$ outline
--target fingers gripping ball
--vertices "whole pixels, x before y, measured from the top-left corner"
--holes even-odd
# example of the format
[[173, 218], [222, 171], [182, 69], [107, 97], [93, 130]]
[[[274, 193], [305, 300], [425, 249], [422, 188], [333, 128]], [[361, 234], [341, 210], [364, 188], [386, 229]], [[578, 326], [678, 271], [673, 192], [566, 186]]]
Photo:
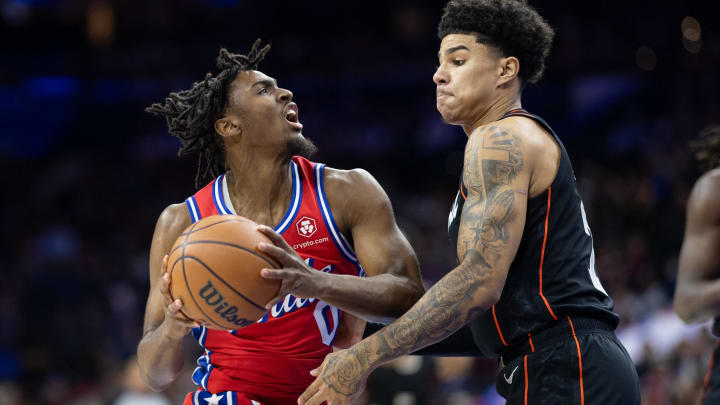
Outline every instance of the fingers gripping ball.
[[240, 216], [226, 215], [207, 217], [191, 225], [179, 236], [172, 249], [168, 259], [168, 271], [170, 275], [170, 293], [173, 299], [181, 298], [183, 304], [182, 311], [185, 316], [210, 328], [221, 330], [234, 330], [253, 324], [266, 313], [265, 305], [277, 294], [280, 287], [280, 280], [273, 280], [262, 278], [259, 271], [263, 268], [281, 268], [275, 260], [257, 249], [258, 242], [272, 243], [268, 238], [256, 230], [257, 223]]

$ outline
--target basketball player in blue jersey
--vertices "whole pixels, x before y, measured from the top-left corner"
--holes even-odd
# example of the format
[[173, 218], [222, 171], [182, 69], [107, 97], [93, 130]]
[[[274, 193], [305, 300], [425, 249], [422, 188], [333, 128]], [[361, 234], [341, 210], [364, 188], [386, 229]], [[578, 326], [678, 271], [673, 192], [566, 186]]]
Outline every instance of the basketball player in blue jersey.
[[522, 109], [521, 96], [525, 84], [539, 81], [554, 33], [542, 17], [523, 0], [453, 0], [447, 4], [439, 26], [439, 65], [433, 77], [437, 90], [437, 107], [445, 122], [461, 126], [468, 137], [460, 188], [449, 217], [449, 231], [460, 264], [435, 284], [405, 315], [349, 349], [329, 354], [321, 367], [312, 373], [318, 377], [299, 399], [300, 405], [349, 404], [356, 400], [369, 375], [378, 365], [445, 339], [468, 323], [478, 350], [485, 356], [500, 357], [504, 366], [497, 379], [497, 391], [511, 404], [561, 404], [624, 405], [640, 403], [638, 378], [631, 359], [613, 332], [620, 320], [596, 273], [592, 237], [568, 155], [560, 140], [544, 120]]
[[[689, 325], [714, 319], [712, 331], [715, 336], [720, 337], [720, 127], [710, 127], [702, 132], [699, 140], [695, 143], [696, 155], [706, 171], [695, 183], [688, 201], [685, 233], [679, 260], [679, 271], [674, 300], [674, 308], [679, 317]], [[712, 355], [709, 369], [705, 379], [705, 390], [702, 403], [707, 405], [720, 403], [720, 343]]]
[[[424, 292], [414, 251], [396, 225], [391, 205], [383, 189], [368, 172], [361, 170], [337, 170], [313, 163], [295, 155], [309, 155], [315, 148], [302, 134], [298, 108], [290, 91], [279, 87], [274, 79], [256, 69], [270, 47], [257, 41], [248, 55], [232, 54], [222, 48], [217, 62], [220, 72], [194, 84], [191, 89], [170, 94], [163, 103], [153, 104], [147, 111], [165, 117], [171, 134], [181, 141], [180, 155], [198, 154], [200, 164], [195, 185], [204, 178], [216, 179], [216, 205], [267, 226], [263, 230], [277, 246], [259, 247], [278, 258], [286, 268], [265, 272], [282, 280], [280, 298], [294, 294], [295, 311], [270, 311], [272, 318], [294, 317], [319, 301], [341, 310], [350, 341], [364, 325], [348, 315], [386, 323], [406, 312]], [[256, 357], [268, 354], [260, 348], [250, 355], [240, 354], [246, 347], [239, 343], [246, 329], [267, 330], [271, 320], [233, 332], [207, 331], [181, 315], [182, 301], [170, 299], [165, 260], [176, 238], [202, 211], [204, 201], [197, 201], [197, 207], [191, 203], [172, 204], [163, 211], [157, 222], [150, 251], [150, 290], [146, 307], [144, 333], [137, 350], [142, 379], [154, 390], [164, 390], [177, 376], [183, 367], [181, 340], [193, 329], [200, 343], [206, 347], [211, 332], [219, 348], [198, 362], [204, 376], [196, 380], [203, 393], [186, 397], [186, 403], [260, 403], [270, 405], [295, 403], [300, 393], [313, 380], [308, 371], [321, 364], [328, 345], [341, 345], [342, 336], [328, 340], [325, 348], [312, 350], [324, 353], [318, 358], [289, 358], [285, 363], [315, 364], [299, 373], [290, 368], [291, 376], [271, 375], [270, 367], [284, 352], [267, 333], [260, 340], [274, 351], [262, 368], [244, 367], [251, 360], [240, 356]], [[328, 227], [333, 237], [307, 242], [319, 258], [302, 260], [272, 228], [283, 222], [283, 214], [310, 206], [317, 211], [321, 202], [324, 216], [307, 220], [317, 221], [314, 229]], [[349, 258], [347, 265], [361, 266], [367, 277], [333, 274], [332, 266], [312, 270], [310, 263], [324, 258], [325, 252], [340, 257], [340, 251]], [[310, 324], [282, 332], [288, 335], [303, 333], [295, 341], [319, 344], [321, 336]], [[279, 398], [277, 393], [308, 380], [292, 397]], [[291, 218], [290, 232], [315, 233], [295, 226], [304, 218]], [[249, 380], [248, 373], [259, 376], [249, 384], [244, 384], [237, 375]], [[220, 356], [227, 365], [225, 369], [214, 363]], [[246, 402], [238, 402], [239, 394], [245, 395]], [[207, 207], [214, 207], [209, 193]], [[272, 319], [272, 325], [282, 325], [281, 321]]]

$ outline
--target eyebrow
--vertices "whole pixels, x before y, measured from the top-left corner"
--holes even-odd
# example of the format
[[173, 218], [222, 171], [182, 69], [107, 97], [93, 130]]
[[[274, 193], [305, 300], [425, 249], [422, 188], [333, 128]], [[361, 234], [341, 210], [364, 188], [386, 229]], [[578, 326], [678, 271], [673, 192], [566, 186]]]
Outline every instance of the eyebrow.
[[[471, 51], [466, 46], [462, 45], [459, 45], [448, 49], [445, 51], [445, 55], [448, 55], [459, 50], [464, 50]], [[441, 59], [441, 54], [442, 53], [438, 52], [438, 59]]]
[[263, 79], [253, 83], [251, 87], [254, 87], [258, 85], [262, 85], [266, 87], [277, 87], [277, 81], [273, 79], [274, 80], [267, 79]]

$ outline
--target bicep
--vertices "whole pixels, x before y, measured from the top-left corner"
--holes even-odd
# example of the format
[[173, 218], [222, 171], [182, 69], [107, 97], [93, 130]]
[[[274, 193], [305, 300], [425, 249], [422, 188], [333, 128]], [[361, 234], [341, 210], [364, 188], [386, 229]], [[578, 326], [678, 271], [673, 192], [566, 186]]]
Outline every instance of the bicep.
[[708, 280], [720, 277], [720, 263], [720, 230], [716, 230], [690, 234], [685, 237], [681, 250], [679, 264], [679, 280]]
[[527, 197], [530, 176], [520, 138], [500, 129], [491, 129], [469, 139], [466, 150], [463, 180], [467, 187], [468, 191], [461, 216], [457, 245], [458, 258], [462, 261], [466, 259], [473, 261], [475, 265], [495, 270], [504, 282], [504, 277], [515, 255], [521, 239], [526, 217]]
[[395, 219], [390, 201], [383, 189], [368, 173], [364, 172], [357, 189], [356, 195], [363, 197], [354, 201], [351, 231], [355, 250], [359, 261], [368, 276], [383, 274], [391, 274], [416, 280], [420, 280], [416, 256], [410, 244], [397, 225]]
[[163, 300], [157, 285], [162, 275], [163, 270], [162, 265], [162, 260], [165, 255], [168, 254], [178, 236], [191, 222], [188, 214], [184, 206], [180, 204], [175, 204], [166, 208], [160, 216], [156, 224], [152, 240], [149, 257], [149, 273], [150, 287], [146, 304], [143, 333], [146, 333], [163, 322], [164, 318]]
[[686, 281], [695, 281], [715, 279], [719, 277], [720, 265], [720, 224], [717, 220], [718, 214], [714, 215], [708, 210], [716, 210], [714, 201], [709, 207], [702, 207], [696, 202], [690, 201], [684, 239], [681, 249], [679, 261], [679, 273], [678, 280], [681, 284]]

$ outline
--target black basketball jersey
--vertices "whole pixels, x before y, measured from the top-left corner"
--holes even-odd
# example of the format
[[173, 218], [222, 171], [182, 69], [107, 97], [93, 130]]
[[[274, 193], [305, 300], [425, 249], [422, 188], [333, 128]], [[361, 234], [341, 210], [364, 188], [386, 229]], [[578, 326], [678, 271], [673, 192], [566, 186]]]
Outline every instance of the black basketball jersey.
[[[579, 315], [605, 320], [615, 329], [619, 321], [618, 315], [613, 312], [613, 302], [606, 293], [596, 274], [592, 236], [587, 221], [582, 201], [577, 191], [575, 178], [569, 157], [561, 141], [544, 120], [519, 108], [506, 113], [501, 119], [513, 116], [525, 117], [535, 121], [554, 137], [561, 149], [561, 158], [557, 174], [551, 185], [540, 195], [528, 199], [526, 219], [521, 240], [515, 257], [510, 267], [500, 300], [488, 310], [470, 323], [476, 345], [485, 356], [501, 355], [508, 346], [531, 341], [532, 334], [551, 326], [556, 321], [570, 315]], [[451, 244], [456, 248], [460, 222], [467, 189], [462, 182], [451, 210], [448, 225]]]

